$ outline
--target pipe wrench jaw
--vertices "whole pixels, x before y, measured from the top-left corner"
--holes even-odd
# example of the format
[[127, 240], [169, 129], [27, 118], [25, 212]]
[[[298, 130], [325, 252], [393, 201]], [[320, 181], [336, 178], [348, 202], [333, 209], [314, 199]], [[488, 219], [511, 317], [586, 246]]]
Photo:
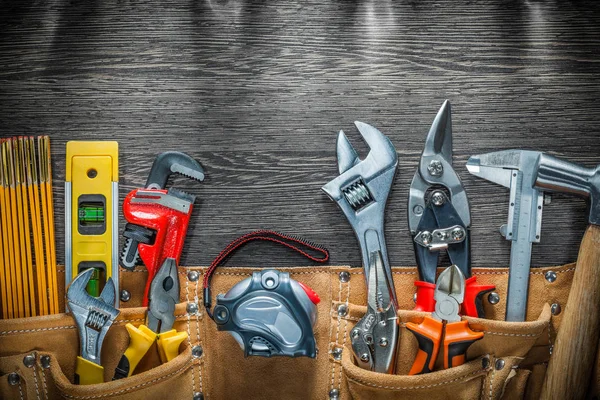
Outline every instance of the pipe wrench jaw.
[[180, 152], [171, 151], [161, 153], [156, 157], [151, 168], [145, 187], [153, 189], [165, 189], [170, 176], [174, 174], [179, 174], [197, 181], [203, 181], [205, 176], [202, 166], [195, 160], [186, 154]]

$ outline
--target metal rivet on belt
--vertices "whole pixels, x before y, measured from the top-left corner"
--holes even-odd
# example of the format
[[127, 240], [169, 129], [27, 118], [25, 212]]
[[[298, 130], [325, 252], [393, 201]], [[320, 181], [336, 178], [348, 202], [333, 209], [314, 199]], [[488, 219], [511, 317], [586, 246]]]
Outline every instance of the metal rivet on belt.
[[332, 349], [332, 354], [334, 359], [336, 360], [340, 360], [342, 357], [342, 355], [343, 349], [339, 347], [336, 347]]
[[35, 364], [36, 358], [34, 354], [29, 354], [25, 356], [23, 360], [23, 364], [28, 368], [32, 368]]
[[131, 298], [131, 293], [128, 291], [124, 289], [120, 291], [120, 300], [123, 302], [128, 302]]
[[51, 358], [47, 355], [44, 355], [40, 357], [40, 361], [42, 368], [47, 369], [50, 367]]
[[488, 302], [493, 305], [497, 304], [500, 300], [500, 296], [495, 292], [490, 292], [488, 296]]
[[501, 370], [503, 369], [505, 365], [505, 361], [502, 359], [497, 359], [495, 363], [495, 369], [497, 370]]
[[560, 304], [556, 303], [553, 303], [551, 306], [551, 311], [552, 315], [556, 315], [560, 314], [561, 310], [561, 308]]
[[332, 400], [337, 400], [339, 397], [339, 390], [337, 389], [331, 389], [329, 392], [329, 398]]
[[197, 345], [192, 348], [192, 356], [196, 358], [198, 358], [202, 356], [203, 354], [203, 348], [199, 345]]
[[186, 310], [188, 314], [196, 314], [198, 311], [198, 305], [195, 303], [188, 303], [186, 307]]
[[9, 374], [7, 378], [9, 385], [14, 386], [20, 383], [20, 376], [15, 372], [13, 372]]
[[482, 359], [482, 367], [483, 369], [487, 369], [489, 366], [490, 361], [489, 356], [488, 358], [487, 356]]
[[337, 310], [338, 315], [343, 317], [347, 315], [348, 311], [348, 308], [346, 304], [339, 304]]
[[343, 283], [345, 283], [349, 281], [350, 279], [350, 275], [347, 271], [343, 271], [339, 273], [339, 280]]
[[197, 392], [193, 394], [193, 400], [203, 400], [204, 398], [202, 393], [201, 392]]
[[196, 281], [199, 279], [199, 273], [196, 271], [189, 271], [187, 275], [189, 281], [195, 282]]
[[545, 278], [548, 282], [553, 283], [557, 278], [557, 274], [553, 271], [549, 271], [545, 273]]

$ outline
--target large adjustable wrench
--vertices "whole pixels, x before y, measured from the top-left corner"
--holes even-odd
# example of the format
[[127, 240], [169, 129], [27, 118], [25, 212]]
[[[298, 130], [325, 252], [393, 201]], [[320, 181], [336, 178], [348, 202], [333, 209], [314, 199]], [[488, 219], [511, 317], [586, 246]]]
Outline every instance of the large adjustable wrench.
[[362, 122], [354, 123], [370, 148], [370, 152], [364, 160], [360, 159], [344, 133], [340, 131], [337, 140], [337, 156], [340, 175], [321, 188], [344, 212], [356, 235], [360, 245], [365, 278], [367, 280], [369, 304], [368, 311], [351, 335], [353, 349], [360, 367], [380, 372], [393, 373], [398, 333], [398, 329], [396, 312], [398, 308], [391, 270], [388, 259], [384, 234], [384, 215], [386, 203], [397, 168], [398, 160], [396, 151], [390, 140], [377, 129]]

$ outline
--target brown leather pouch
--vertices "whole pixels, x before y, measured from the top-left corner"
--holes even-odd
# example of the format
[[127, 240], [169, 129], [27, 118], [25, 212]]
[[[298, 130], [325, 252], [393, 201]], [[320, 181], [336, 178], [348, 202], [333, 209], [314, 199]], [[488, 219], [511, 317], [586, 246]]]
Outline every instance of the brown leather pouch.
[[[415, 268], [394, 268], [394, 279], [400, 306], [400, 338], [395, 376], [358, 369], [353, 359], [349, 343], [349, 332], [365, 312], [366, 290], [362, 268], [337, 267], [283, 268], [295, 279], [313, 288], [320, 296], [315, 334], [318, 348], [317, 358], [245, 357], [236, 341], [227, 332], [219, 332], [202, 307], [202, 281], [204, 268], [180, 268], [181, 303], [177, 305], [175, 329], [188, 331], [189, 339], [180, 347], [180, 356], [162, 366], [155, 352], [150, 351], [131, 377], [111, 382], [114, 370], [129, 341], [125, 325], [128, 321], [137, 326], [144, 322], [146, 309], [140, 306], [147, 274], [142, 268], [133, 272], [121, 271], [121, 287], [131, 292], [131, 301], [122, 304], [121, 313], [107, 335], [101, 352], [106, 383], [84, 386], [72, 384], [76, 357], [80, 348], [77, 331], [69, 314], [0, 321], [0, 398], [5, 399], [139, 399], [191, 399], [203, 395], [204, 399], [384, 399], [425, 398], [429, 400], [451, 398], [478, 399], [536, 399], [539, 395], [556, 330], [560, 324], [561, 314], [551, 315], [550, 304], [565, 306], [574, 271], [574, 265], [531, 270], [527, 322], [503, 322], [508, 269], [473, 269], [479, 283], [495, 285], [501, 301], [494, 305], [483, 301], [487, 319], [468, 318], [472, 330], [484, 332], [484, 338], [470, 346], [467, 362], [461, 366], [417, 376], [406, 376], [417, 352], [416, 339], [406, 328], [406, 321], [420, 322], [425, 314], [413, 311], [414, 282], [417, 276]], [[250, 276], [254, 269], [225, 267], [216, 271], [212, 284], [212, 294], [224, 293], [236, 283]], [[554, 282], [546, 281], [545, 273], [552, 270], [558, 277]], [[33, 355], [35, 363], [24, 361], [27, 355]]]

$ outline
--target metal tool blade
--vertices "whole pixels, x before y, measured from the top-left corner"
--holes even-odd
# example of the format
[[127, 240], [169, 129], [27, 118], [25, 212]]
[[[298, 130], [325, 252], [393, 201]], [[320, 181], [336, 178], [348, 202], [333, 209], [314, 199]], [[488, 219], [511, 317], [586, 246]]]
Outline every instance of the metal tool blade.
[[112, 278], [113, 277], [109, 277], [105, 284], [105, 285], [101, 293], [99, 298], [107, 304], [110, 305], [115, 305], [116, 299], [116, 291], [114, 282]]
[[440, 154], [448, 161], [452, 163], [453, 154], [452, 143], [452, 129], [451, 106], [448, 100], [445, 100], [438, 112], [434, 120], [427, 136], [424, 148], [423, 155], [428, 156]]
[[352, 167], [361, 161], [358, 156], [356, 151], [349, 141], [343, 130], [340, 130], [337, 140], [337, 151], [338, 169], [340, 174], [345, 172]]

